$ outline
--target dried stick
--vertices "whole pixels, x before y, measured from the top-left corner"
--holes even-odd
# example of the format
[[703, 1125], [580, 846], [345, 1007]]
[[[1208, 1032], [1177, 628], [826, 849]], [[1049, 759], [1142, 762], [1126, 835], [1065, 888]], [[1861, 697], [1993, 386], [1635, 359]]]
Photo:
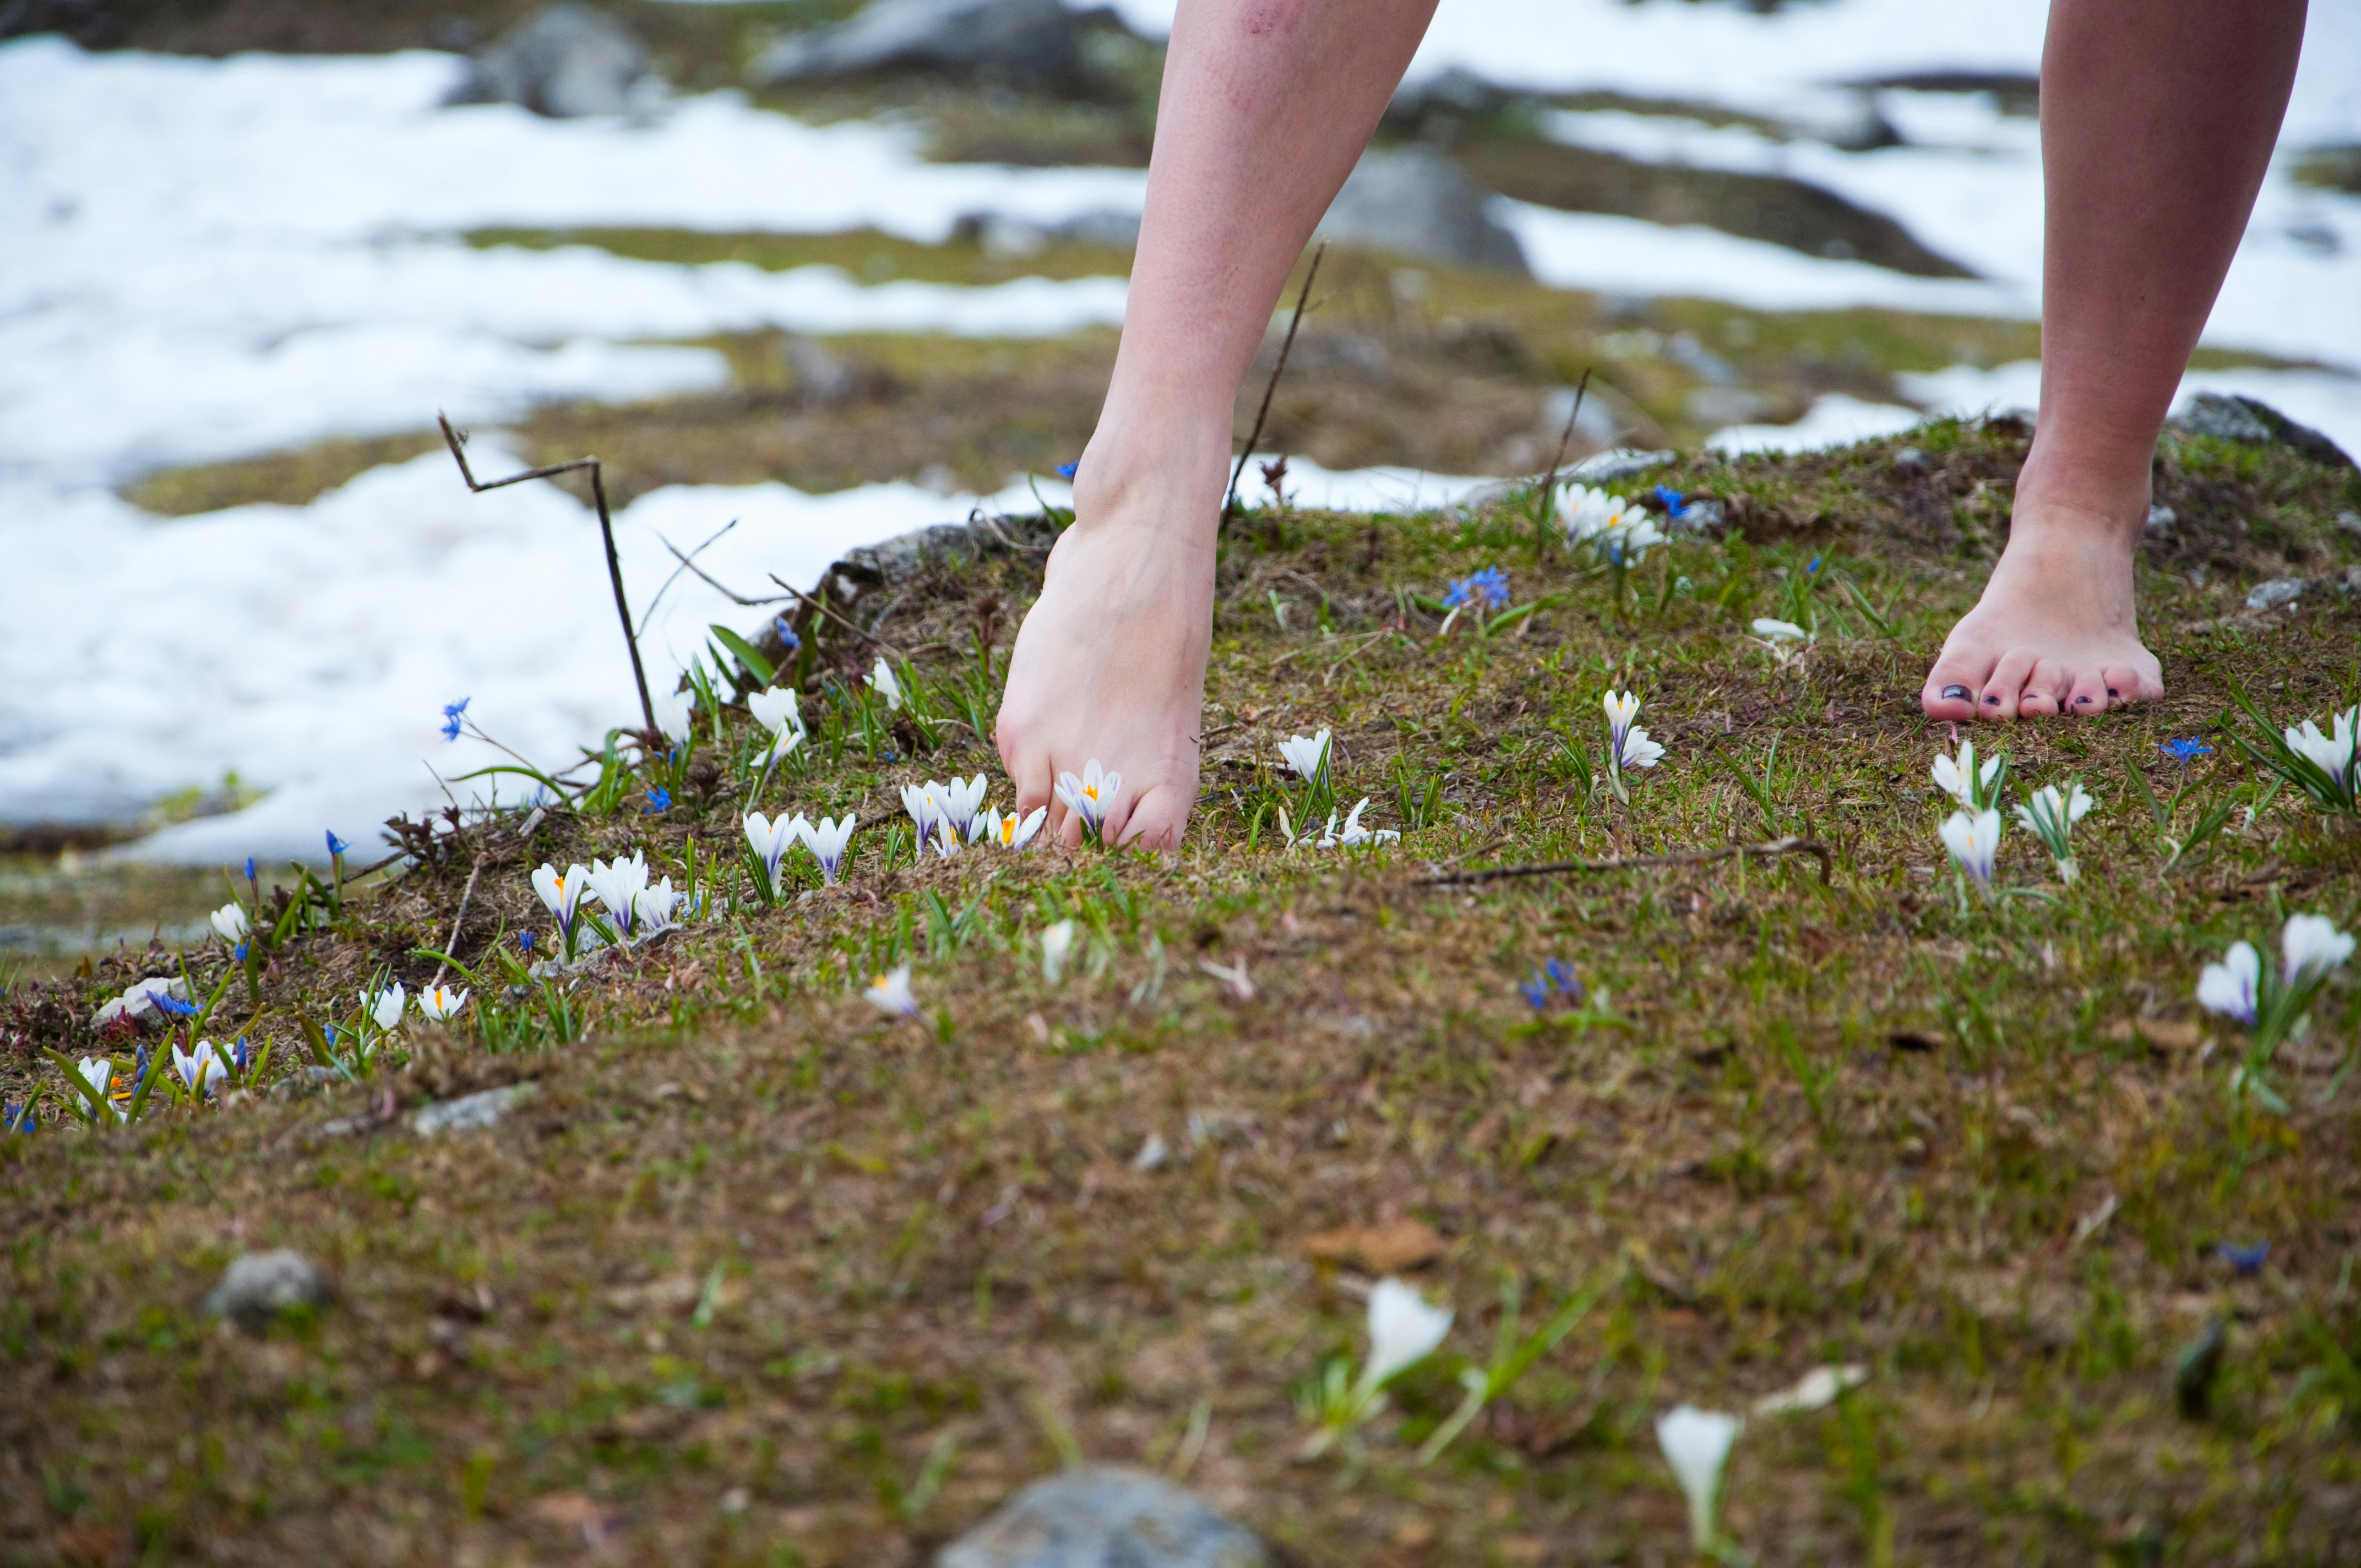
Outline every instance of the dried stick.
[[1522, 878], [1709, 863], [1734, 858], [1766, 859], [1804, 853], [1817, 858], [1824, 885], [1831, 880], [1832, 858], [1827, 847], [1816, 841], [1793, 836], [1762, 843], [1729, 846], [1718, 849], [1592, 860], [1576, 860], [1443, 872], [1415, 880], [1417, 885], [1469, 885]]
[[907, 655], [872, 632], [864, 630], [830, 608], [823, 601], [788, 584], [771, 573], [771, 580], [821, 614], [859, 637], [871, 642], [899, 660], [906, 661]]
[[1264, 430], [1271, 404], [1308, 303], [1309, 296], [1326, 247], [1324, 240], [1314, 251], [1290, 319], [1288, 329], [1248, 438], [1236, 461], [1223, 507], [1222, 521], [1224, 525], [1235, 515], [1237, 486]]
[[621, 627], [624, 630], [647, 731], [652, 734], [660, 731], [628, 606], [598, 458], [595, 455], [531, 470], [493, 481], [478, 481], [473, 475], [463, 450], [465, 436], [454, 429], [446, 416], [438, 411], [438, 420], [448, 446], [471, 492], [478, 493], [533, 479], [544, 478], [587, 468], [601, 532], [613, 595]]
[[[684, 570], [693, 569], [693, 559], [737, 527], [740, 520], [734, 518], [695, 549], [685, 555], [659, 533], [658, 537], [681, 563], [665, 580], [642, 614], [638, 630], [643, 634], [663, 598]], [[700, 570], [697, 574], [707, 582], [742, 604], [750, 602], [731, 593]]]
[[681, 564], [675, 576], [681, 570], [686, 570], [734, 602], [744, 607], [755, 608], [785, 601], [788, 595], [773, 596], [763, 598], [750, 598], [737, 593], [717, 580], [694, 563], [693, 553], [684, 554], [667, 539], [659, 534], [658, 538]]
[[1576, 387], [1574, 402], [1549, 469], [1541, 487], [1539, 521], [1545, 530], [1557, 481], [1592, 373], [1592, 367], [1587, 366]]
[[444, 959], [439, 963], [427, 990], [440, 986], [449, 960], [448, 956], [456, 947], [472, 895], [486, 858], [486, 853], [479, 853], [476, 859], [456, 912], [451, 932], [443, 948]]

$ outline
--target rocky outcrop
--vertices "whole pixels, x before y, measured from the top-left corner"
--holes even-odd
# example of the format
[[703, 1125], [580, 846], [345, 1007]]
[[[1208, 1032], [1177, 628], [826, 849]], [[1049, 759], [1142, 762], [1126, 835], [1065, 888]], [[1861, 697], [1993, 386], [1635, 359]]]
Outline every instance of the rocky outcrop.
[[630, 30], [600, 11], [567, 0], [541, 8], [472, 59], [467, 77], [448, 101], [454, 104], [511, 103], [552, 118], [625, 115], [649, 110], [664, 97], [664, 83], [651, 72], [645, 49]]
[[1490, 217], [1488, 193], [1474, 183], [1448, 155], [1430, 146], [1366, 150], [1315, 231], [1320, 238], [1390, 252], [1400, 256], [1528, 275], [1528, 266], [1516, 238]]
[[1270, 1559], [1256, 1536], [1221, 1516], [1191, 1492], [1150, 1474], [1109, 1466], [1086, 1466], [1033, 1484], [977, 1527], [944, 1547], [935, 1560], [936, 1568], [1265, 1568]]
[[791, 35], [758, 57], [749, 73], [759, 85], [873, 74], [888, 71], [939, 71], [1032, 82], [1051, 82], [1072, 76], [1079, 63], [1077, 18], [1058, 0], [876, 0], [843, 24]]
[[2171, 427], [2189, 433], [2255, 445], [2282, 445], [2331, 466], [2356, 467], [2354, 459], [2325, 434], [2290, 420], [2258, 399], [2199, 391], [2184, 401], [2169, 422]]

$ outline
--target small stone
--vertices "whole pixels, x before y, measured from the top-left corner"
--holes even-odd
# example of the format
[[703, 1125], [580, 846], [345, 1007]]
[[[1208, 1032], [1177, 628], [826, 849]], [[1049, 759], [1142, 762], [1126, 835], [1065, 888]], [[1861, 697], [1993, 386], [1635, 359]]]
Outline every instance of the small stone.
[[2361, 538], [2361, 513], [2351, 510], [2339, 510], [2335, 520], [2336, 526], [2345, 531]]
[[2246, 595], [2246, 605], [2249, 609], [2266, 610], [2291, 604], [2300, 598], [2306, 586], [2305, 580], [2300, 578], [2271, 579], [2258, 585]]
[[749, 73], [758, 85], [774, 85], [795, 81], [851, 77], [888, 71], [942, 71], [1044, 82], [1071, 77], [1080, 62], [1076, 17], [1058, 0], [878, 0], [839, 25], [791, 34], [756, 59]]
[[549, 117], [624, 115], [653, 107], [664, 97], [663, 82], [650, 72], [645, 48], [621, 23], [589, 6], [564, 0], [540, 8], [472, 60], [468, 76], [450, 100], [454, 104], [511, 103]]
[[161, 1014], [154, 997], [163, 995], [183, 1002], [190, 1000], [189, 985], [183, 977], [152, 977], [142, 980], [126, 988], [120, 997], [104, 1004], [94, 1014], [92, 1023], [93, 1030], [102, 1031], [119, 1019], [126, 1018], [143, 1025], [157, 1019]]
[[434, 1103], [420, 1110], [412, 1117], [413, 1129], [420, 1136], [434, 1136], [442, 1134], [479, 1130], [497, 1124], [516, 1103], [533, 1093], [537, 1086], [528, 1081], [488, 1090]]
[[1191, 1492], [1147, 1473], [1108, 1466], [1087, 1466], [1029, 1486], [998, 1511], [941, 1550], [935, 1568], [1267, 1568], [1270, 1559], [1257, 1537], [1220, 1516]]
[[280, 1313], [297, 1307], [319, 1308], [326, 1303], [331, 1288], [325, 1274], [305, 1256], [290, 1249], [242, 1255], [231, 1263], [215, 1288], [207, 1297], [203, 1307], [209, 1315], [227, 1318], [251, 1332], [260, 1332]]
[[1169, 1146], [1159, 1134], [1150, 1133], [1131, 1162], [1133, 1169], [1143, 1172], [1151, 1172], [1160, 1168], [1167, 1162], [1170, 1153]]
[[2148, 510], [2144, 526], [2145, 532], [2149, 535], [2161, 535], [2169, 532], [2178, 521], [2177, 512], [2171, 507], [2164, 505], [2152, 505]]
[[1923, 450], [1916, 446], [1905, 446], [1895, 452], [1891, 458], [1891, 465], [1897, 472], [1912, 475], [1923, 473], [1927, 467], [1927, 459]]

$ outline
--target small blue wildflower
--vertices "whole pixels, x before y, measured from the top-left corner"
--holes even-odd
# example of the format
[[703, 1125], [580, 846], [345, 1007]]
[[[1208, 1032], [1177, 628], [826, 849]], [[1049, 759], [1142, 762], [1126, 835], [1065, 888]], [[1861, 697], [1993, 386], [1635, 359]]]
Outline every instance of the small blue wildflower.
[[201, 1010], [198, 1005], [163, 992], [150, 992], [150, 999], [158, 1009], [171, 1016], [186, 1017], [197, 1014]]
[[1505, 608], [1510, 598], [1506, 572], [1497, 566], [1490, 566], [1451, 583], [1444, 599], [1447, 608], [1471, 607], [1480, 611]]
[[348, 851], [351, 847], [347, 841], [341, 840], [332, 829], [325, 832], [325, 842], [328, 852], [332, 858], [338, 857]]
[[1078, 461], [1058, 465], [1054, 472], [1062, 479], [1071, 480], [1076, 477], [1079, 467]]
[[241, 940], [233, 949], [233, 959], [241, 964], [245, 962], [249, 951], [249, 943]]
[[1821, 567], [1823, 557], [1817, 555], [1810, 560], [1806, 568], [1806, 576], [1816, 574]]
[[28, 1135], [37, 1131], [38, 1126], [30, 1101], [21, 1105], [12, 1102], [0, 1104], [0, 1129], [14, 1134]]
[[1559, 959], [1552, 958], [1544, 964], [1544, 974], [1567, 999], [1578, 1001], [1585, 995], [1585, 988], [1571, 967]]
[[653, 785], [648, 789], [648, 803], [644, 814], [654, 815], [668, 809], [673, 803], [669, 791], [660, 785]]
[[244, 874], [246, 879], [251, 883], [255, 881], [257, 876], [257, 862], [254, 857], [250, 856], [246, 859], [244, 865]]
[[518, 939], [521, 948], [529, 954], [534, 950], [536, 937], [534, 932], [530, 929], [520, 932]]
[[2203, 744], [2201, 737], [2174, 740], [2161, 743], [2159, 749], [2184, 764], [2201, 755], [2212, 754], [2213, 749]]
[[445, 741], [455, 741], [462, 731], [465, 711], [473, 698], [466, 696], [456, 703], [445, 705], [443, 732]]
[[774, 619], [774, 627], [784, 649], [790, 653], [800, 649], [800, 640], [788, 618], [784, 615]]
[[2253, 1277], [2259, 1275], [2269, 1254], [2270, 1245], [2268, 1240], [2246, 1246], [2227, 1243], [2221, 1244], [2218, 1248], [2220, 1255], [2229, 1263], [2239, 1277]]
[[247, 1036], [239, 1036], [230, 1048], [229, 1058], [239, 1072], [243, 1073], [248, 1069], [250, 1058], [249, 1042]]
[[1537, 1010], [1546, 1008], [1552, 999], [1552, 991], [1549, 983], [1538, 971], [1532, 980], [1520, 983], [1520, 989], [1525, 1000]]
[[1653, 496], [1669, 515], [1678, 515], [1682, 510], [1686, 502], [1685, 493], [1660, 484], [1653, 488]]

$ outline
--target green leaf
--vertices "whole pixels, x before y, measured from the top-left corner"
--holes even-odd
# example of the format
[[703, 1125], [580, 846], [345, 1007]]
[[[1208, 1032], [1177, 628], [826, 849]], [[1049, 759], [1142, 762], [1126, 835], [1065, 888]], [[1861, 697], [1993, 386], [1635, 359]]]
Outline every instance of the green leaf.
[[[104, 1124], [112, 1118], [112, 1111], [103, 1092], [93, 1089], [82, 1077], [78, 1064], [54, 1047], [43, 1047], [44, 1053], [57, 1064], [64, 1074], [70, 1086], [90, 1107], [90, 1117], [95, 1124]], [[111, 1079], [113, 1071], [112, 1057], [108, 1060], [107, 1073]]]
[[776, 668], [740, 634], [719, 624], [712, 624], [709, 629], [715, 638], [761, 685], [769, 686], [776, 682]]

